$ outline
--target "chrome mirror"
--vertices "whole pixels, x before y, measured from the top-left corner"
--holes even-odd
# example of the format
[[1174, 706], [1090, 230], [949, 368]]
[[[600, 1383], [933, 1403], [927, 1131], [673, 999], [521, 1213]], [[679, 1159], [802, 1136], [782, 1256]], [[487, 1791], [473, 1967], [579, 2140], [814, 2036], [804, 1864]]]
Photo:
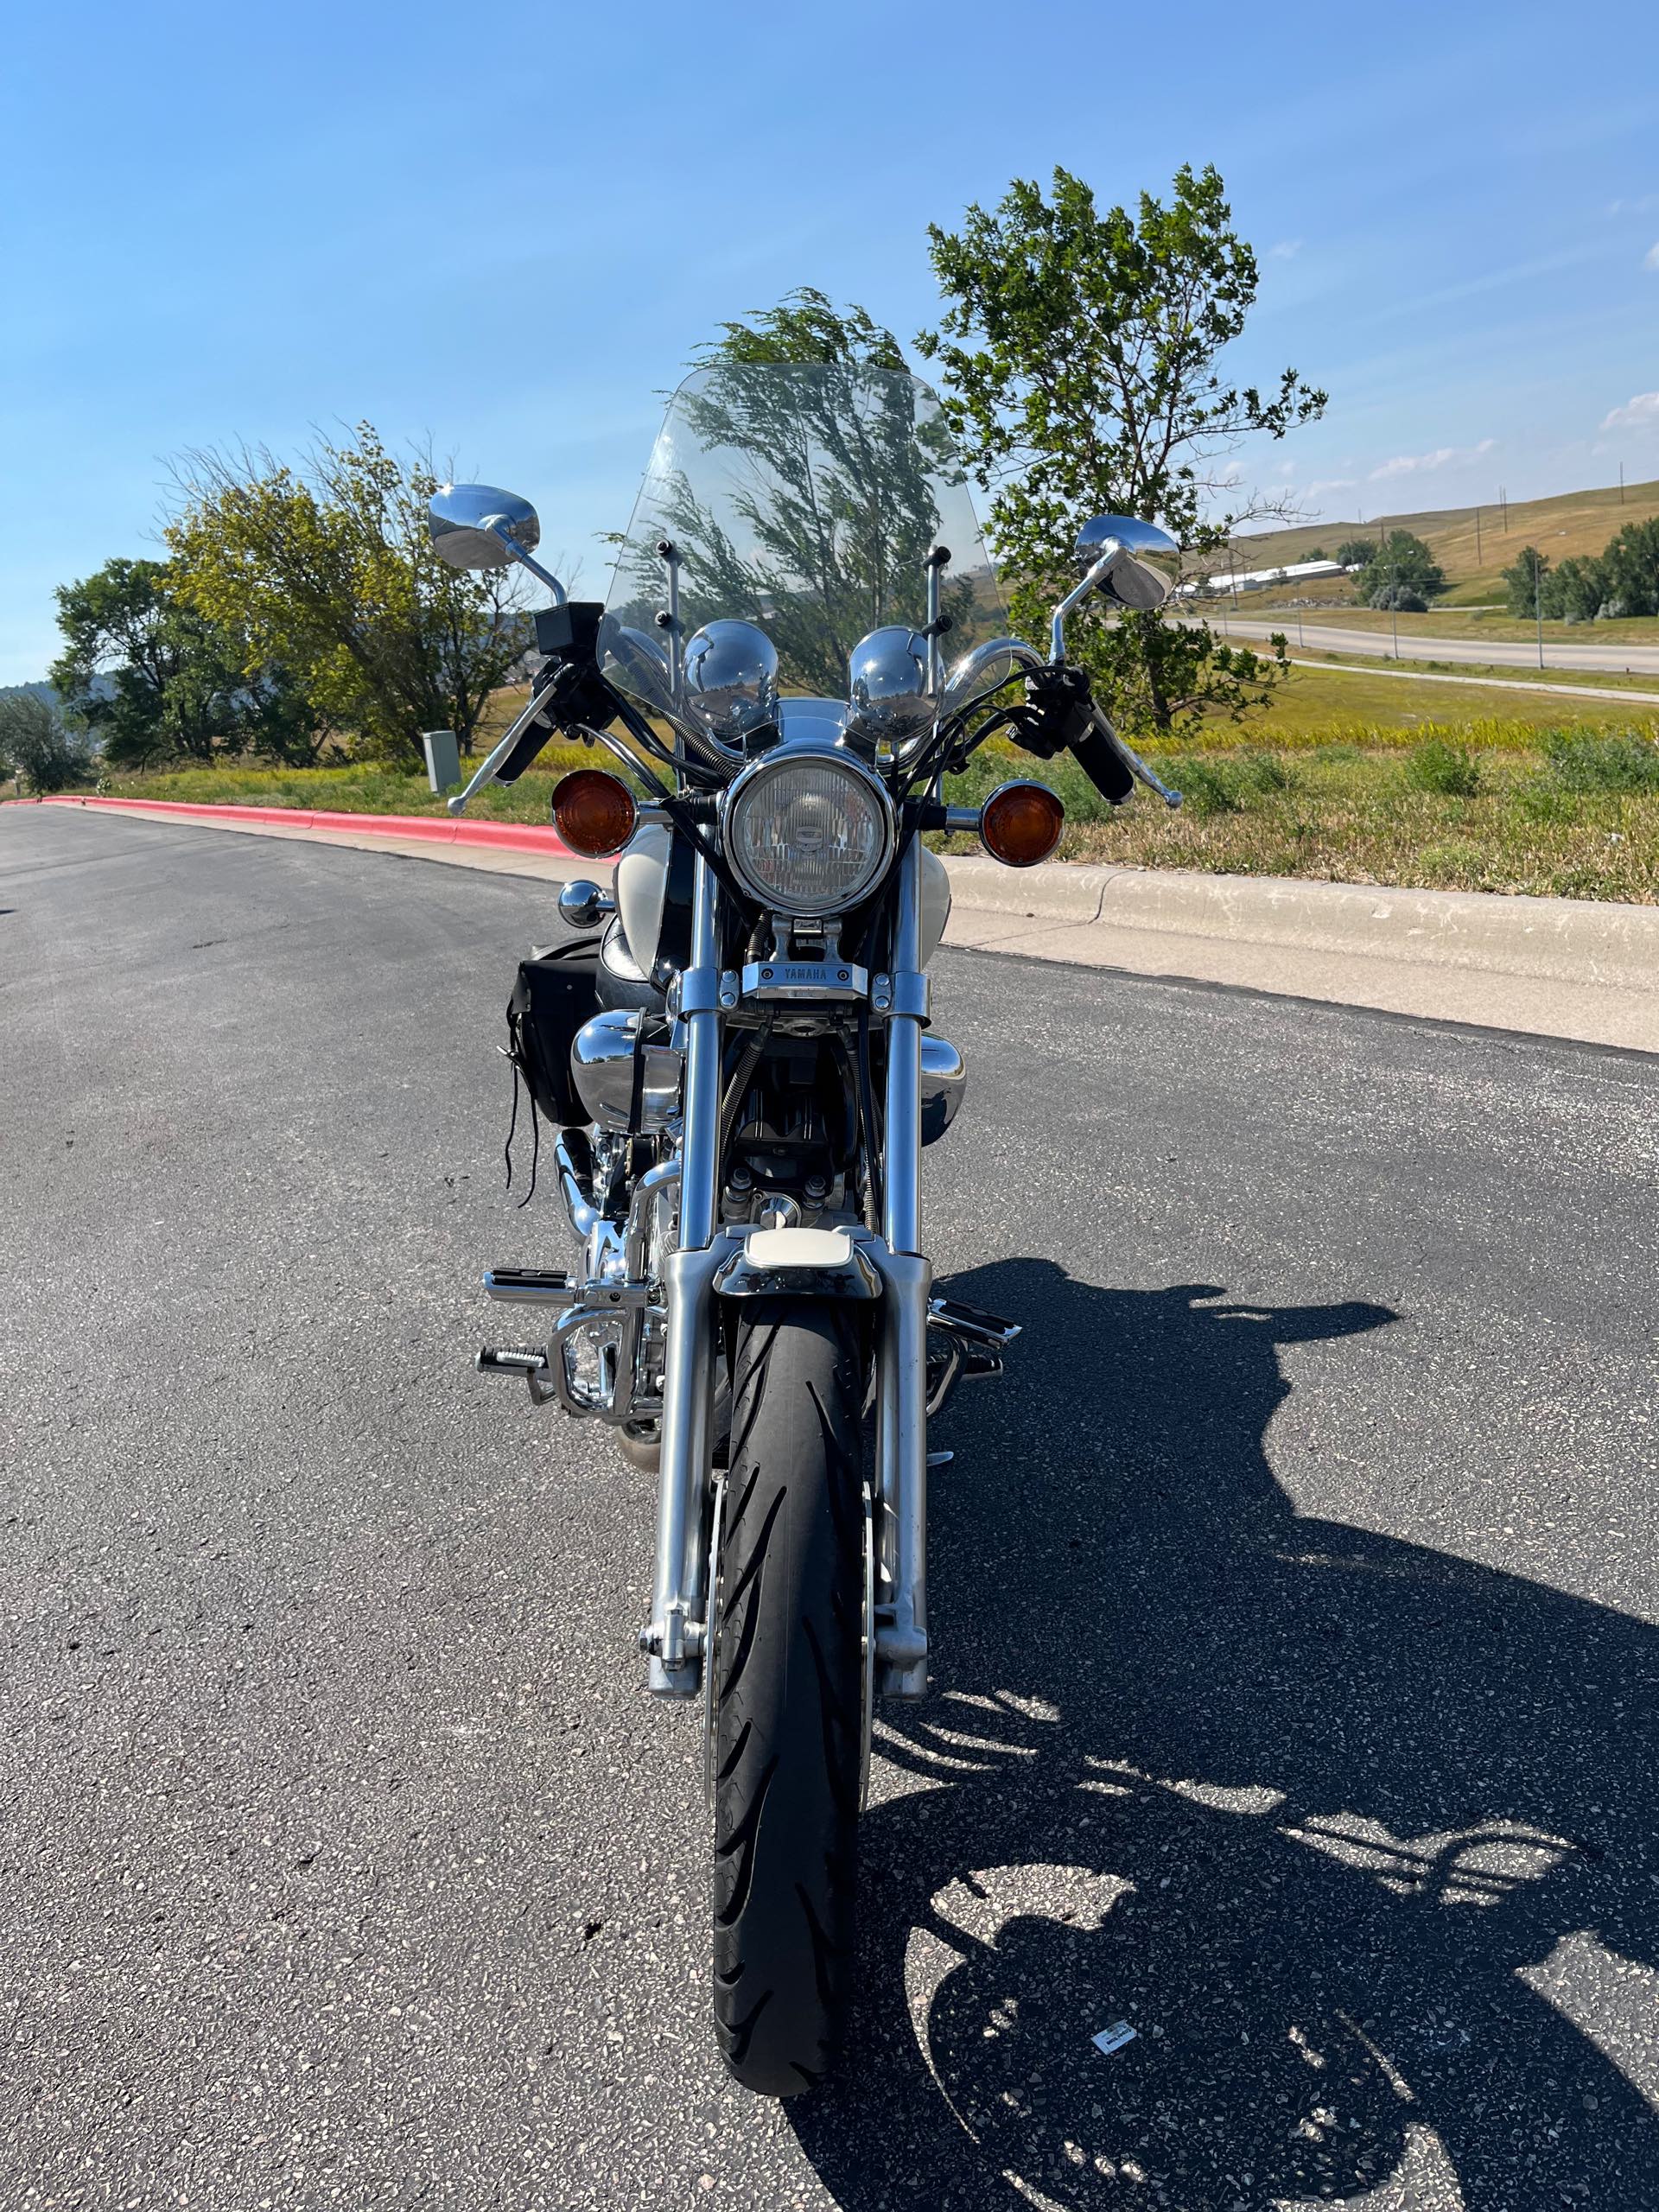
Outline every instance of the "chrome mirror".
[[903, 625], [884, 626], [870, 632], [855, 646], [849, 657], [850, 726], [867, 736], [899, 742], [931, 727], [939, 707], [929, 691], [928, 644], [920, 633]]
[[429, 505], [429, 531], [435, 552], [448, 565], [461, 569], [494, 569], [506, 567], [522, 556], [534, 552], [539, 542], [539, 523], [534, 506], [519, 496], [495, 487], [478, 485], [441, 486]]
[[687, 640], [683, 657], [684, 705], [709, 734], [728, 745], [737, 745], [747, 734], [777, 721], [779, 655], [772, 641], [756, 625], [740, 619], [721, 619], [702, 626]]
[[1075, 548], [1079, 563], [1091, 572], [1093, 584], [1109, 603], [1127, 610], [1147, 611], [1160, 607], [1173, 590], [1180, 575], [1180, 549], [1176, 540], [1159, 526], [1135, 518], [1103, 514], [1084, 524]]

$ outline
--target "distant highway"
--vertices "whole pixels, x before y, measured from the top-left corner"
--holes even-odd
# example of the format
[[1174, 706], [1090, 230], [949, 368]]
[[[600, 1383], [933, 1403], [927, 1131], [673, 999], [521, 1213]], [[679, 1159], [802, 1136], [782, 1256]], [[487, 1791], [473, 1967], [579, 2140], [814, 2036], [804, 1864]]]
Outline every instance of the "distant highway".
[[[1535, 642], [1431, 637], [1414, 632], [1401, 639], [1401, 658], [1479, 665], [1539, 667], [1539, 653]], [[1544, 666], [1560, 669], [1659, 676], [1659, 646], [1618, 643], [1600, 645], [1574, 643], [1547, 643], [1543, 649]], [[1333, 652], [1382, 658], [1395, 658], [1390, 632], [1332, 625], [1303, 615], [1300, 639], [1304, 651], [1311, 641]], [[1219, 625], [1229, 634], [1265, 639], [1278, 631], [1290, 639], [1296, 635], [1296, 613], [1289, 610], [1275, 619], [1234, 616], [1229, 612]]]

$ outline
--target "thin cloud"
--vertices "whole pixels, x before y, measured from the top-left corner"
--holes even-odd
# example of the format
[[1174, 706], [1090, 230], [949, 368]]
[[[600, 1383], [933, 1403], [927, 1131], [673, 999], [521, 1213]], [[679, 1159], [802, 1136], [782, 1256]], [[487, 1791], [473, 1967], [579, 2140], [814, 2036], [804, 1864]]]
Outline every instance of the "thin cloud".
[[1649, 251], [1643, 258], [1643, 265], [1645, 270], [1651, 271], [1659, 271], [1659, 243], [1656, 243]]
[[1613, 429], [1659, 429], [1659, 390], [1633, 396], [1628, 403], [1610, 411], [1599, 426], [1603, 431]]
[[1406, 475], [1433, 473], [1448, 467], [1465, 464], [1484, 456], [1495, 448], [1496, 440], [1489, 437], [1469, 448], [1443, 447], [1421, 454], [1394, 456], [1370, 472], [1370, 480], [1376, 481]]
[[1634, 197], [1616, 198], [1607, 204], [1606, 213], [1611, 218], [1624, 215], [1649, 213], [1659, 208], [1659, 194], [1648, 194]]
[[1324, 495], [1357, 488], [1356, 480], [1349, 479], [1316, 480], [1306, 486], [1304, 497], [1315, 500]]
[[1294, 258], [1301, 251], [1304, 242], [1300, 238], [1286, 239], [1274, 243], [1268, 251], [1270, 258], [1287, 261]]

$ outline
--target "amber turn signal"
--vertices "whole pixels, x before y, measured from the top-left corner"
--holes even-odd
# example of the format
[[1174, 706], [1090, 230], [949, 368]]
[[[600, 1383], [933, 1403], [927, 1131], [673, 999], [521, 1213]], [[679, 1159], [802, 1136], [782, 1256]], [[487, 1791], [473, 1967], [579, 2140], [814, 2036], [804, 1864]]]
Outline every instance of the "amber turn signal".
[[1046, 860], [1058, 846], [1065, 817], [1063, 802], [1049, 787], [1029, 780], [1003, 784], [987, 798], [981, 814], [980, 834], [987, 850], [997, 860], [1014, 867], [1029, 867]]
[[551, 801], [552, 819], [562, 839], [577, 854], [592, 859], [608, 857], [620, 852], [632, 836], [637, 819], [637, 807], [632, 793], [620, 778], [599, 769], [579, 769], [567, 773], [556, 786]]

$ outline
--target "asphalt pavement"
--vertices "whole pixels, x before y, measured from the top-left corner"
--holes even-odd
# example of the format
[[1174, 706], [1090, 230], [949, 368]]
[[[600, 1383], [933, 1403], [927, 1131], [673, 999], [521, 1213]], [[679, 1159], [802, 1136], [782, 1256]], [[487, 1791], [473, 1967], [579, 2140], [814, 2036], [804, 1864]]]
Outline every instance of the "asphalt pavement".
[[[1414, 631], [1401, 636], [1399, 657], [1410, 660], [1536, 669], [1541, 665], [1536, 642], [1496, 639], [1427, 636]], [[1659, 646], [1624, 643], [1558, 642], [1553, 639], [1544, 645], [1542, 665], [1550, 668], [1659, 676]], [[1327, 651], [1374, 658], [1396, 658], [1390, 630], [1334, 624], [1305, 613], [1300, 634], [1302, 645], [1315, 644]], [[1203, 618], [1219, 630], [1252, 639], [1265, 639], [1275, 632], [1295, 634], [1298, 613], [1291, 608], [1269, 614], [1238, 616], [1229, 610], [1208, 611]]]
[[968, 1056], [969, 1098], [925, 1179], [935, 1266], [965, 1296], [1024, 1323], [1003, 1381], [969, 1386], [938, 1426], [933, 1515], [934, 1697], [887, 1713], [863, 1845], [865, 1905], [855, 2050], [834, 2089], [777, 2108], [724, 2081], [707, 2023], [707, 1852], [696, 1714], [650, 1703], [633, 1641], [649, 1591], [651, 1490], [603, 1441], [471, 1373], [486, 1262], [560, 1263], [567, 1249], [550, 1183], [523, 1212], [502, 1190], [502, 1007], [519, 950], [550, 928], [545, 886], [378, 854], [47, 810], [0, 810], [0, 1459], [3, 1463], [0, 2203], [7, 2207], [843, 2207], [847, 2212], [1111, 2206], [1644, 2209], [1659, 2202], [1659, 1551], [1654, 1516], [1654, 1243], [1659, 1061], [1600, 1048], [979, 952], [941, 956], [935, 1019]]

